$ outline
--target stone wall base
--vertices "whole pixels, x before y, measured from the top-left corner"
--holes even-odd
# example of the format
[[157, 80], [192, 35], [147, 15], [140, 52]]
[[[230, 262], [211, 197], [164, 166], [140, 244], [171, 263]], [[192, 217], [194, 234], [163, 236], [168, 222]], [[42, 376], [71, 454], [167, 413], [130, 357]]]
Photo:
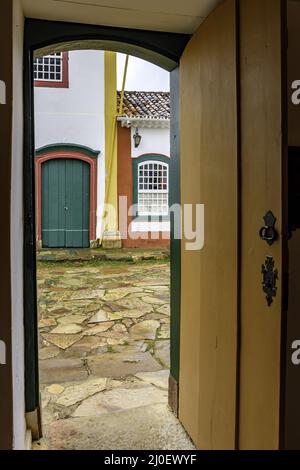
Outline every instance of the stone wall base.
[[178, 418], [179, 412], [179, 386], [178, 382], [174, 379], [172, 375], [170, 375], [169, 378], [169, 392], [168, 399], [169, 405], [176, 417]]
[[103, 235], [102, 244], [102, 248], [105, 249], [121, 249], [122, 247], [122, 242], [120, 232], [104, 232]]

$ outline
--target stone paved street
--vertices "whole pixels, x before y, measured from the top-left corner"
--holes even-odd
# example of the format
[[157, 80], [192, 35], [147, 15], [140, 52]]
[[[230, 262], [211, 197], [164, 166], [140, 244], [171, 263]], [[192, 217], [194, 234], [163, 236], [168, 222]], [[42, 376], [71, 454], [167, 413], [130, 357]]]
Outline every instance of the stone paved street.
[[[134, 263], [103, 261], [38, 263], [40, 367], [44, 432], [45, 438], [33, 445], [35, 449], [85, 449], [184, 448], [191, 445], [180, 425], [167, 406], [169, 366], [169, 328], [170, 324], [169, 289], [169, 262], [165, 260], [138, 261]], [[131, 436], [129, 442], [124, 433], [125, 427]], [[153, 430], [150, 442], [148, 434], [149, 425]], [[139, 435], [132, 435], [133, 430], [128, 430], [133, 426]], [[172, 431], [168, 438], [164, 437], [167, 429]], [[93, 433], [88, 432], [90, 427], [94, 429]]]

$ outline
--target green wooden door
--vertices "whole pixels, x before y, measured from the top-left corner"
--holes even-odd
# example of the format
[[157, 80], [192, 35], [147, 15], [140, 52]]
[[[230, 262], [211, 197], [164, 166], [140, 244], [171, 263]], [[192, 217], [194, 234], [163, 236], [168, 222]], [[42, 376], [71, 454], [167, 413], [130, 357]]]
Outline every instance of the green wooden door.
[[89, 176], [89, 165], [79, 160], [71, 159], [56, 159], [45, 162], [42, 166], [42, 239], [43, 247], [62, 248], [89, 247], [89, 203], [90, 199]]

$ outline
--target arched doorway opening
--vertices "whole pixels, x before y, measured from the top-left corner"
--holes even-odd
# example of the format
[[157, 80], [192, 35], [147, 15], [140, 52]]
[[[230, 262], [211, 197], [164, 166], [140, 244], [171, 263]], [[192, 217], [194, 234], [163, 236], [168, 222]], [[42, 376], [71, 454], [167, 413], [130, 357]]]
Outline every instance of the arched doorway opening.
[[[187, 35], [124, 30], [81, 25], [47, 22], [36, 20], [28, 20], [25, 30], [27, 60], [25, 64], [25, 91], [26, 101], [25, 111], [26, 115], [33, 115], [33, 88], [32, 65], [35, 50], [39, 50], [39, 54], [48, 54], [55, 51], [87, 49], [100, 49], [124, 52], [143, 58], [171, 72], [172, 119], [171, 128], [172, 137], [171, 144], [173, 158], [170, 168], [173, 180], [171, 187], [170, 203], [179, 203], [180, 199], [179, 168], [179, 139], [175, 138], [179, 131], [178, 108], [179, 71], [178, 64], [180, 55], [189, 38]], [[31, 366], [26, 368], [26, 404], [27, 412], [38, 418], [39, 412], [39, 381], [37, 343], [36, 306], [37, 293], [35, 283], [36, 266], [35, 255], [36, 242], [35, 237], [34, 206], [35, 208], [34, 188], [35, 182], [32, 156], [34, 152], [34, 129], [33, 120], [26, 120], [25, 136], [25, 186], [26, 190], [25, 211], [27, 215], [27, 224], [25, 234], [25, 271], [24, 276], [26, 285], [25, 292], [25, 303], [26, 307], [25, 318], [26, 342], [30, 347], [26, 349], [26, 363]], [[172, 312], [171, 329], [171, 365], [170, 388], [170, 401], [176, 413], [178, 404], [179, 343], [180, 285], [180, 240], [172, 240], [171, 271], [171, 308]], [[92, 206], [93, 193], [91, 190], [90, 233], [93, 234], [94, 226], [94, 214]], [[37, 160], [38, 169], [42, 167], [42, 159], [38, 155]], [[63, 159], [65, 154], [65, 150], [59, 156]], [[42, 199], [37, 197], [37, 204], [41, 203]], [[36, 220], [39, 234], [39, 220]], [[34, 419], [37, 425], [39, 419]], [[90, 183], [92, 187], [92, 173]]]
[[[36, 233], [37, 247], [84, 248], [90, 246], [96, 238], [96, 227], [97, 217], [96, 213], [97, 197], [97, 160], [98, 152], [77, 145], [67, 144], [59, 144], [38, 149], [35, 156], [36, 209]], [[51, 185], [51, 175], [56, 185]]]

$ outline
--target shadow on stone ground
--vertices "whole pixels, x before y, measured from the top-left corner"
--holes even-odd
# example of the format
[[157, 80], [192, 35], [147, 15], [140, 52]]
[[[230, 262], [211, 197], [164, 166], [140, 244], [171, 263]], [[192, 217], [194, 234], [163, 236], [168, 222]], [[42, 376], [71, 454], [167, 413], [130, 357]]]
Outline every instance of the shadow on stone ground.
[[169, 262], [165, 260], [152, 260], [146, 261], [140, 260], [134, 263], [102, 261], [52, 263], [38, 262], [40, 369], [44, 438], [33, 446], [34, 449], [161, 449], [176, 450], [193, 448], [182, 427], [167, 407], [169, 366], [170, 330]]

